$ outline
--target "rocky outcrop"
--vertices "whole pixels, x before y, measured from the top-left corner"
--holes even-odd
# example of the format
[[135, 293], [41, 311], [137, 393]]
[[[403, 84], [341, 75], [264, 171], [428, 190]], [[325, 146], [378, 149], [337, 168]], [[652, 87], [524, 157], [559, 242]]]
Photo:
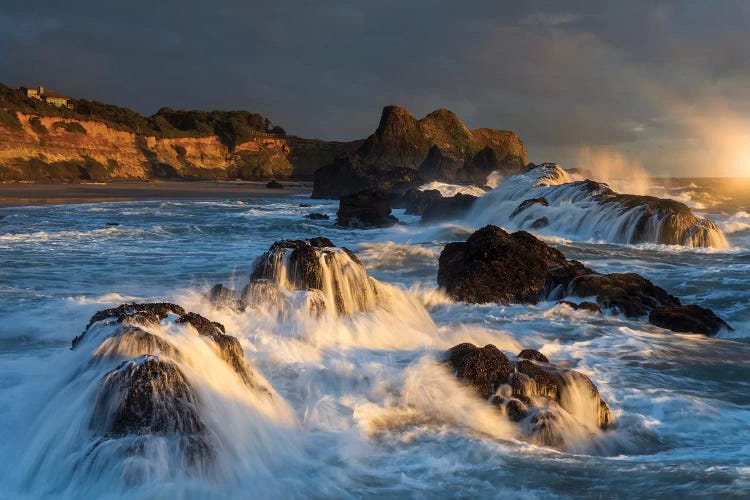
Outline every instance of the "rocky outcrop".
[[219, 361], [227, 364], [249, 388], [272, 399], [272, 390], [261, 381], [245, 358], [244, 352], [237, 339], [227, 334], [223, 325], [171, 303], [131, 303], [98, 312], [92, 316], [84, 332], [73, 340], [73, 348], [79, 351], [85, 343], [84, 352], [93, 352], [92, 360], [85, 366], [87, 370], [106, 369], [104, 376], [100, 379], [89, 424], [91, 431], [100, 438], [93, 447], [106, 446], [108, 442], [117, 441], [126, 455], [139, 455], [143, 450], [143, 444], [157, 436], [164, 439], [162, 454], [176, 453], [176, 463], [204, 468], [215, 458], [214, 443], [203, 413], [203, 403], [188, 375], [195, 376], [195, 368], [203, 362], [195, 356], [207, 356], [204, 349], [186, 351], [192, 345], [174, 341], [169, 330], [180, 325], [191, 325], [188, 331], [205, 340], [212, 348]]
[[[650, 320], [653, 324], [678, 331], [699, 332], [711, 335], [728, 326], [710, 311], [696, 306], [681, 307], [680, 300], [638, 274], [632, 273], [600, 274], [576, 261], [566, 259], [562, 253], [546, 244], [529, 233], [521, 231], [511, 234], [491, 224], [475, 232], [464, 242], [448, 243], [439, 258], [438, 283], [454, 299], [474, 303], [519, 303], [534, 304], [541, 300], [574, 296], [583, 297], [594, 297], [599, 307], [630, 317], [637, 318], [651, 314]], [[585, 309], [594, 310], [593, 306], [585, 305]]]
[[427, 223], [461, 218], [469, 212], [478, 198], [472, 195], [460, 193], [450, 197], [441, 197], [427, 203], [422, 212], [421, 223]]
[[428, 181], [432, 181], [439, 180], [451, 183], [462, 182], [464, 177], [463, 172], [465, 159], [463, 157], [445, 152], [437, 145], [433, 145], [429, 150], [427, 156], [418, 167], [418, 171], [421, 177]]
[[376, 190], [366, 190], [350, 195], [341, 197], [338, 211], [336, 224], [340, 226], [354, 228], [365, 228], [388, 227], [398, 223], [398, 219], [391, 214], [390, 197], [382, 191]]
[[[577, 419], [584, 425], [606, 429], [614, 426], [613, 412], [601, 397], [597, 388], [590, 379], [581, 373], [556, 367], [539, 351], [528, 349], [523, 350], [515, 357], [511, 358], [491, 344], [481, 348], [469, 343], [464, 343], [451, 348], [446, 355], [446, 360], [458, 379], [474, 389], [480, 397], [497, 407], [501, 414], [516, 422], [520, 422], [527, 431], [532, 441], [549, 446], [561, 446], [565, 439], [565, 430], [560, 421], [564, 420], [562, 412]], [[580, 411], [586, 406], [589, 411]]]
[[[366, 164], [382, 163], [411, 168], [418, 168], [430, 178], [453, 182], [462, 176], [471, 181], [475, 180], [483, 184], [487, 174], [480, 175], [489, 164], [485, 160], [486, 152], [475, 162], [476, 154], [487, 148], [493, 152], [495, 157], [491, 162], [494, 169], [505, 170], [509, 173], [520, 173], [528, 162], [526, 148], [516, 134], [509, 131], [489, 129], [470, 130], [449, 110], [439, 109], [418, 120], [406, 109], [395, 106], [389, 106], [383, 109], [378, 129], [356, 151]], [[460, 163], [464, 173], [453, 172]], [[434, 176], [446, 173], [447, 177]]]
[[367, 164], [355, 155], [349, 154], [337, 157], [332, 163], [315, 171], [312, 198], [323, 199], [336, 199], [370, 189], [376, 189], [390, 193], [400, 194], [423, 183], [419, 175], [414, 169], [386, 164]]
[[275, 180], [271, 180], [266, 184], [266, 188], [273, 189], [283, 189], [284, 187], [282, 184]]

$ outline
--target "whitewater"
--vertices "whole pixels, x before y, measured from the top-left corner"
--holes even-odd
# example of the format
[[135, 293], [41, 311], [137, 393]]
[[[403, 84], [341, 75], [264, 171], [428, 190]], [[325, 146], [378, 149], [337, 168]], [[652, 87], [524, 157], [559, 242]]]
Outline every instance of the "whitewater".
[[[281, 194], [278, 198], [159, 202], [127, 202], [0, 208], [0, 462], [0, 498], [238, 498], [519, 496], [523, 498], [726, 496], [750, 496], [750, 299], [750, 200], [719, 189], [719, 183], [694, 179], [654, 186], [662, 195], [681, 201], [717, 224], [725, 241], [702, 248], [627, 241], [627, 227], [616, 230], [585, 218], [568, 201], [539, 186], [552, 206], [532, 208], [550, 219], [550, 225], [537, 231], [508, 215], [520, 200], [510, 183], [482, 195], [473, 212], [461, 219], [430, 225], [395, 209], [403, 224], [384, 229], [356, 230], [335, 227], [337, 203]], [[670, 332], [640, 321], [609, 314], [596, 316], [550, 301], [532, 305], [456, 304], [437, 288], [438, 257], [446, 242], [462, 240], [487, 223], [531, 231], [570, 257], [602, 272], [637, 272], [687, 302], [708, 306], [735, 328], [714, 338]], [[206, 425], [198, 430], [214, 450], [210, 461], [195, 463], [180, 455], [180, 444], [163, 437], [148, 440], [101, 442], [92, 431], [104, 376], [126, 368], [117, 356], [126, 353], [143, 363], [137, 343], [107, 341], [118, 326], [101, 321], [90, 328], [74, 350], [70, 345], [97, 311], [131, 302], [173, 302], [220, 324], [240, 342], [253, 383], [249, 383], [222, 361], [211, 343], [172, 316], [145, 329], [181, 354], [171, 355], [196, 393], [190, 401]], [[571, 423], [560, 447], [537, 442], [458, 382], [442, 362], [446, 350], [461, 343], [491, 344], [512, 355], [526, 348], [538, 349], [558, 365], [590, 376], [614, 414], [617, 426], [606, 432]], [[321, 253], [324, 283], [320, 294], [302, 293], [289, 272], [288, 251], [270, 254], [264, 275], [279, 293], [253, 289], [244, 308], [218, 307], [205, 298], [215, 284], [242, 291], [258, 261], [277, 240], [323, 237], [351, 250], [367, 271], [363, 273], [349, 253], [333, 249]], [[327, 213], [331, 220], [306, 220], [309, 212]], [[452, 195], [461, 187], [426, 185]], [[141, 454], [128, 456], [129, 446], [140, 446]]]

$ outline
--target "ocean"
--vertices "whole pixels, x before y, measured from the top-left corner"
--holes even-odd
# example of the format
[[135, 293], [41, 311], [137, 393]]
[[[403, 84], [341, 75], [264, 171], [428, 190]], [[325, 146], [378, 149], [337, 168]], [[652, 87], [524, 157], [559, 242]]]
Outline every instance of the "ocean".
[[[303, 195], [194, 201], [150, 201], [10, 207], [0, 208], [0, 466], [0, 498], [79, 498], [502, 497], [749, 497], [750, 485], [750, 179], [677, 179], [653, 181], [653, 193], [679, 200], [716, 223], [727, 243], [715, 248], [619, 243], [616, 232], [554, 222], [537, 234], [566, 255], [602, 272], [637, 272], [684, 300], [711, 308], [734, 328], [715, 337], [675, 333], [613, 314], [596, 316], [549, 301], [533, 305], [473, 305], [453, 302], [437, 289], [438, 258], [445, 243], [463, 239], [488, 222], [516, 229], [496, 212], [489, 192], [481, 211], [454, 222], [421, 226], [418, 217], [394, 211], [403, 224], [384, 229], [356, 230], [335, 227], [336, 202], [312, 200]], [[89, 425], [101, 372], [91, 368], [91, 348], [69, 349], [96, 311], [134, 301], [171, 301], [223, 324], [241, 343], [247, 358], [276, 395], [273, 405], [251, 393], [219, 363], [195, 362], [186, 375], [198, 389], [202, 415], [212, 434], [216, 450], [212, 468], [196, 472], [170, 455], [169, 447], [154, 447], [138, 457], [100, 446]], [[616, 416], [616, 428], [576, 436], [558, 448], [531, 443], [518, 428], [456, 382], [440, 360], [447, 349], [462, 342], [492, 344], [511, 354], [526, 348], [539, 349], [557, 364], [588, 374]], [[352, 250], [375, 279], [388, 284], [393, 305], [336, 317], [215, 309], [204, 296], [218, 282], [239, 289], [246, 283], [255, 261], [275, 240], [325, 237]], [[190, 359], [203, 359], [194, 339], [175, 339]], [[306, 220], [309, 211], [330, 214], [330, 220]]]

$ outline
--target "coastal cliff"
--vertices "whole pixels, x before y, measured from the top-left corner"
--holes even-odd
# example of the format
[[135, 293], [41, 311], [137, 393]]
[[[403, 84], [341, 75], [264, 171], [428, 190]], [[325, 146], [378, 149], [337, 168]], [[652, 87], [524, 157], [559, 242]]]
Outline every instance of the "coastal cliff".
[[520, 172], [528, 162], [525, 146], [514, 132], [494, 129], [468, 129], [451, 111], [439, 109], [418, 120], [406, 109], [395, 106], [385, 106], [376, 132], [364, 140], [347, 142], [327, 141], [290, 136], [263, 116], [245, 111], [210, 111], [161, 109], [154, 115], [144, 116], [125, 108], [93, 101], [66, 98], [66, 106], [55, 106], [0, 84], [0, 182], [144, 181], [158, 179], [215, 180], [313, 179], [315, 172], [345, 154], [354, 154], [364, 166], [381, 165], [418, 170], [422, 179], [482, 183], [489, 172], [496, 170], [509, 174]]
[[64, 182], [87, 181], [141, 181], [162, 178], [205, 179], [217, 180], [238, 179], [254, 180], [272, 178], [309, 179], [316, 169], [332, 160], [336, 155], [353, 149], [358, 143], [330, 142], [257, 133], [233, 147], [226, 146], [217, 135], [171, 138], [148, 136], [116, 129], [101, 121], [71, 119], [54, 116], [40, 116], [17, 112], [18, 126], [0, 125], [0, 181]]

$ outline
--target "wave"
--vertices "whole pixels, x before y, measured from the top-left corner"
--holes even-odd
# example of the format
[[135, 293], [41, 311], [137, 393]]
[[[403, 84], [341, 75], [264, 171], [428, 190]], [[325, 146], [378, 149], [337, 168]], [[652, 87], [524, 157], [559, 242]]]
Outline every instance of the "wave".
[[617, 194], [605, 184], [589, 181], [571, 181], [569, 175], [556, 164], [544, 164], [531, 169], [525, 173], [507, 178], [498, 187], [479, 198], [467, 218], [476, 227], [495, 224], [511, 229], [531, 230], [543, 234], [569, 237], [573, 239], [635, 244], [640, 243], [652, 243], [698, 247], [728, 248], [728, 244], [721, 230], [710, 220], [694, 215], [687, 206], [672, 200], [644, 196]]
[[464, 185], [452, 184], [436, 181], [430, 182], [422, 185], [418, 188], [420, 191], [435, 190], [439, 191], [443, 197], [452, 197], [458, 194], [467, 194], [479, 197], [485, 193], [485, 190], [480, 187], [471, 185]]

